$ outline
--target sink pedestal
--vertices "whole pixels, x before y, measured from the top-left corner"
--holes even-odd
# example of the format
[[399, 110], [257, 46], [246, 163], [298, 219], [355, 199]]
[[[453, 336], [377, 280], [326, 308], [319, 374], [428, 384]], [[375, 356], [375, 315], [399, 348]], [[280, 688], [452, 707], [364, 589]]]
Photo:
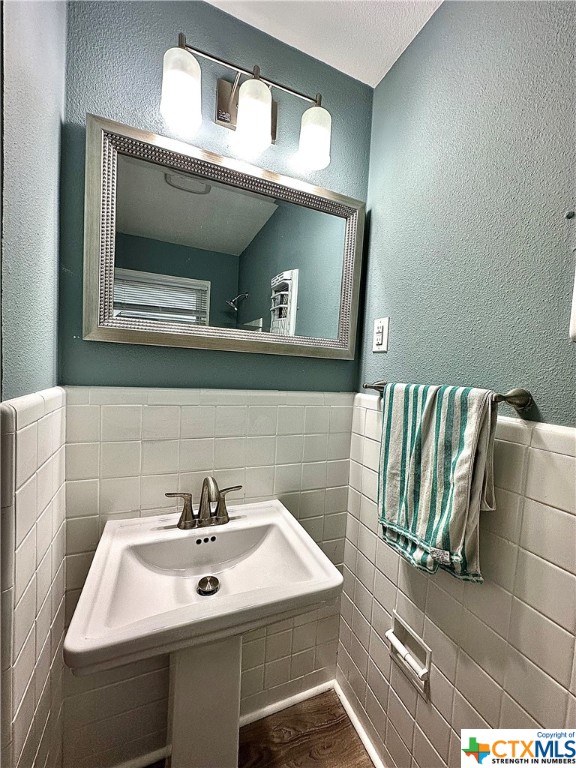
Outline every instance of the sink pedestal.
[[241, 657], [241, 635], [177, 651], [171, 654], [170, 673], [170, 724], [172, 749], [171, 768], [237, 768], [238, 762]]

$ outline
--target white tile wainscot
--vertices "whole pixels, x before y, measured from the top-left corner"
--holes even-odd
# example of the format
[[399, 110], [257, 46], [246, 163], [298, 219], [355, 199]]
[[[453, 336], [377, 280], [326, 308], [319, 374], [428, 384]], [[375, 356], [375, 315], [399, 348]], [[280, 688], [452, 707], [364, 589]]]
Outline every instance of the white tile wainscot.
[[65, 418], [65, 391], [59, 387], [5, 402], [0, 405], [2, 443], [1, 468], [2, 490], [1, 535], [2, 675], [2, 751], [0, 762], [3, 768], [56, 768], [62, 761], [62, 645], [64, 634], [65, 476], [64, 472]]
[[[381, 429], [380, 398], [362, 394], [355, 397], [351, 443], [351, 464], [337, 679], [385, 764], [402, 768], [460, 766], [459, 730], [463, 727], [574, 727], [576, 720], [576, 662], [574, 658], [576, 616], [576, 430], [499, 416], [495, 452], [497, 511], [481, 515], [481, 563], [485, 584], [465, 584], [442, 572], [431, 577], [412, 568], [379, 539], [377, 527], [377, 471]], [[424, 700], [390, 658], [384, 632], [391, 627], [394, 608], [432, 647], [430, 702]]]
[[[161, 751], [166, 746], [167, 658], [157, 657], [91, 677], [75, 677], [61, 664], [65, 590], [66, 621], [71, 616], [106, 519], [177, 511], [163, 493], [169, 490], [192, 490], [197, 504], [203, 476], [213, 472], [220, 485], [243, 484], [237, 502], [278, 496], [338, 566], [344, 563], [345, 587], [340, 616], [336, 606], [251, 633], [243, 638], [242, 710], [244, 717], [333, 679], [335, 674], [355, 713], [387, 766], [418, 768], [459, 765], [459, 728], [488, 725], [562, 727], [576, 722], [576, 665], [573, 660], [576, 619], [576, 430], [499, 417], [495, 460], [498, 511], [481, 515], [483, 585], [465, 585], [443, 573], [430, 578], [407, 566], [378, 539], [376, 503], [380, 429], [379, 398], [367, 395], [256, 391], [176, 390], [60, 387], [2, 404], [2, 696], [3, 768], [108, 768]], [[433, 648], [431, 701], [425, 702], [391, 661], [384, 638], [394, 607]]]
[[[231, 503], [278, 497], [338, 566], [343, 563], [353, 394], [259, 391], [178, 390], [68, 387], [67, 392], [67, 520], [66, 551], [67, 621], [71, 617], [101, 532], [107, 519], [151, 515], [178, 510], [173, 500], [163, 496], [166, 491], [192, 491], [197, 505], [203, 477], [213, 473], [220, 486], [243, 485], [242, 491], [230, 497]], [[160, 657], [98, 675], [78, 679], [65, 669], [64, 767], [69, 768], [107, 768], [166, 746], [168, 658]], [[245, 716], [334, 679], [335, 675], [339, 616], [338, 604], [244, 635], [241, 714]]]

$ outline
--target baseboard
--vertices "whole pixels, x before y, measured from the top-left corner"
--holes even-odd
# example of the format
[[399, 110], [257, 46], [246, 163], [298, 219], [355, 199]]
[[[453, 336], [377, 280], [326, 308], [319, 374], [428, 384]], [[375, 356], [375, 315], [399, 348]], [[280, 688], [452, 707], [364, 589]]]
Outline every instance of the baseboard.
[[341, 702], [353, 726], [364, 746], [375, 768], [388, 768], [379, 756], [368, 734], [359, 719], [338, 682], [333, 681], [333, 686], [334, 690]]
[[[322, 684], [306, 690], [250, 713], [243, 715], [240, 719], [240, 727], [244, 726], [295, 705], [301, 702], [314, 697], [329, 690], [334, 690], [338, 697], [375, 768], [388, 768], [379, 757], [368, 734], [354, 711], [345, 694], [336, 680], [331, 680]], [[154, 763], [170, 756], [171, 751], [170, 746], [143, 755], [115, 766], [115, 768], [146, 768]]]
[[115, 766], [115, 768], [145, 768], [157, 762], [170, 756], [171, 750], [170, 746], [168, 746], [137, 757], [122, 763]]
[[303, 701], [325, 692], [334, 688], [334, 680], [330, 680], [322, 684], [289, 697], [252, 712], [247, 713], [240, 717], [240, 727], [244, 726], [290, 707]]

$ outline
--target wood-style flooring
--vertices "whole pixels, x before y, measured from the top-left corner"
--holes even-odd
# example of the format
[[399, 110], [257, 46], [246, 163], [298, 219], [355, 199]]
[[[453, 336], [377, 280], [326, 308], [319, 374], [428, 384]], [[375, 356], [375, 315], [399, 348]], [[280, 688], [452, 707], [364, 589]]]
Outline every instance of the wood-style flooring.
[[[328, 691], [240, 729], [239, 768], [374, 768], [372, 763], [338, 698], [334, 691]], [[163, 768], [165, 761], [161, 761], [148, 768]], [[168, 768], [170, 761], [168, 757], [166, 764]]]
[[374, 768], [372, 763], [338, 698], [334, 691], [328, 691], [240, 729], [239, 768]]

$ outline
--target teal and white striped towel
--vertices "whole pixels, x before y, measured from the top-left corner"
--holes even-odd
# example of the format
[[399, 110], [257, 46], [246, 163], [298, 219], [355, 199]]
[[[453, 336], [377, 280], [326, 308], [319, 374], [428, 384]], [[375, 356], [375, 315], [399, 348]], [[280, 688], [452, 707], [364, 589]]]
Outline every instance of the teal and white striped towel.
[[494, 510], [493, 449], [497, 410], [493, 392], [484, 389], [410, 384], [387, 384], [382, 399], [383, 417], [379, 480], [379, 509], [383, 540], [416, 567], [434, 573], [440, 567], [461, 579], [482, 582], [479, 559], [479, 520], [480, 510]]

